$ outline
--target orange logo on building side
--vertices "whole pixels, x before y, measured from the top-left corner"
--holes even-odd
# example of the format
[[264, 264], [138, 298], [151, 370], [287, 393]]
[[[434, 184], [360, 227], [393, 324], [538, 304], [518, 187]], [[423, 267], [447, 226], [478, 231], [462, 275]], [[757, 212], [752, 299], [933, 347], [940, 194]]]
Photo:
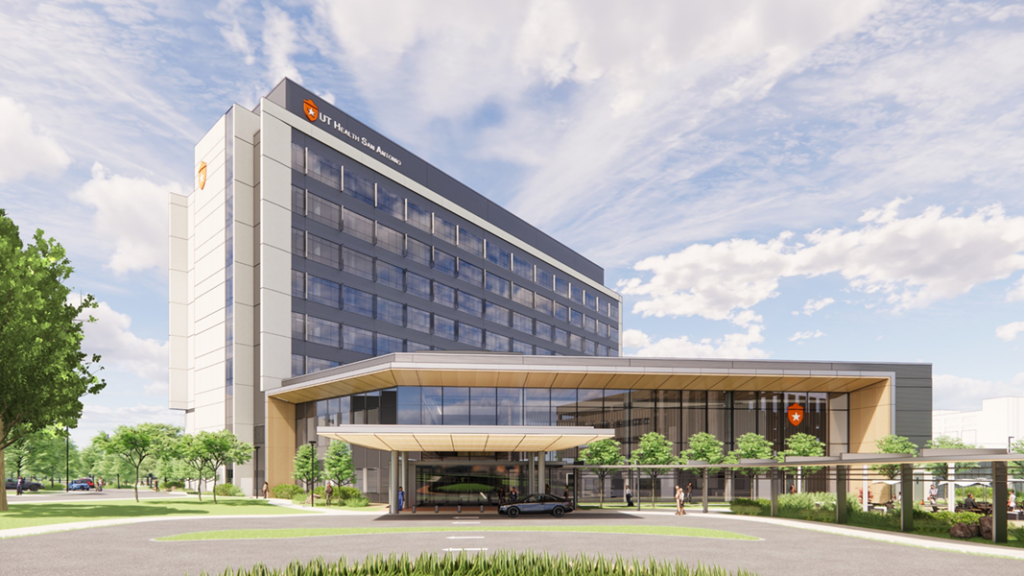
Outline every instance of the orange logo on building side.
[[790, 424], [795, 426], [801, 424], [804, 418], [804, 408], [800, 405], [795, 403], [788, 407], [787, 416]]
[[207, 178], [207, 164], [202, 160], [198, 172], [198, 176], [199, 186], [201, 190], [204, 189]]
[[310, 122], [314, 122], [319, 118], [318, 112], [318, 108], [316, 104], [310, 99], [303, 100], [303, 106], [304, 112], [307, 118]]

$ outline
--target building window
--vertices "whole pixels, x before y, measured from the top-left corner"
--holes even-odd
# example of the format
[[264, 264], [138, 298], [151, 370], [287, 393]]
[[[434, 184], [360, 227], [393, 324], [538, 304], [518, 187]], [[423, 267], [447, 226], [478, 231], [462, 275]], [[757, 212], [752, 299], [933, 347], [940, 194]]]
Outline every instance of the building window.
[[609, 327], [609, 335], [610, 339], [614, 342], [618, 342], [619, 340], [619, 332], [618, 328], [613, 327]]
[[456, 308], [456, 291], [454, 288], [435, 282], [433, 284], [433, 301], [441, 305], [451, 308]]
[[497, 352], [510, 352], [510, 337], [504, 336], [488, 331], [486, 334], [485, 348], [490, 351]]
[[393, 353], [404, 352], [404, 341], [400, 338], [393, 337], [381, 334], [377, 334], [376, 339], [376, 345], [377, 355], [383, 355]]
[[517, 284], [512, 284], [512, 297], [513, 301], [530, 308], [533, 308], [534, 293], [532, 291], [522, 287]]
[[346, 325], [343, 328], [344, 349], [352, 351], [372, 355], [373, 353], [373, 332], [367, 330]]
[[381, 297], [377, 297], [377, 319], [392, 324], [400, 326], [404, 326], [404, 315], [403, 304]]
[[337, 283], [312, 276], [309, 278], [309, 288], [308, 299], [313, 302], [336, 308], [340, 308], [340, 304], [341, 286]]
[[414, 330], [426, 333], [431, 333], [431, 328], [430, 313], [410, 306], [407, 309], [407, 327]]
[[575, 302], [581, 304], [583, 303], [583, 290], [575, 284], [570, 284], [570, 299]]
[[565, 297], [569, 297], [569, 283], [562, 278], [556, 276], [554, 282], [554, 289], [555, 293], [561, 296]]
[[618, 303], [614, 302], [609, 302], [609, 317], [617, 320], [619, 316]]
[[345, 183], [344, 192], [349, 195], [371, 206], [375, 205], [374, 183], [364, 178], [358, 176], [346, 169], [344, 176]]
[[554, 330], [554, 337], [553, 342], [558, 345], [565, 347], [569, 347], [568, 338], [568, 332], [556, 327]]
[[608, 337], [608, 325], [600, 321], [597, 321], [597, 332], [599, 336], [606, 338]]
[[303, 188], [293, 185], [292, 188], [292, 211], [301, 215], [305, 215], [305, 200], [306, 192]]
[[373, 280], [373, 258], [369, 256], [345, 247], [343, 247], [342, 254], [344, 266], [343, 270], [347, 273], [364, 278], [369, 280]]
[[611, 357], [616, 357], [618, 356], [618, 352], [617, 348], [609, 347], [608, 352], [608, 356]]
[[547, 315], [552, 315], [553, 303], [551, 299], [536, 293], [534, 300], [535, 302], [534, 307], [537, 311]]
[[504, 326], [509, 326], [510, 324], [509, 309], [493, 303], [491, 302], [486, 302], [485, 311], [485, 316], [487, 320]]
[[584, 329], [590, 332], [596, 332], [597, 329], [596, 324], [596, 319], [588, 315], [584, 317]]
[[316, 358], [310, 357], [307, 360], [307, 367], [306, 373], [312, 373], [340, 366], [340, 362]]
[[404, 220], [404, 199], [382, 187], [378, 185], [377, 190], [377, 205], [378, 209], [399, 220]]
[[432, 233], [432, 215], [430, 211], [421, 208], [411, 201], [407, 201], [407, 219], [408, 223], [428, 233]]
[[518, 275], [532, 281], [534, 278], [534, 268], [533, 264], [521, 258], [518, 255], [513, 258], [513, 271]]
[[583, 352], [583, 338], [576, 334], [570, 334], [569, 341], [569, 346], [570, 348], [579, 352]]
[[536, 283], [541, 286], [549, 290], [553, 289], [552, 288], [553, 282], [553, 275], [549, 272], [537, 265], [536, 270]]
[[415, 296], [428, 300], [430, 300], [431, 295], [430, 291], [431, 285], [431, 281], [425, 277], [409, 272], [406, 275], [406, 292]]
[[602, 344], [598, 344], [597, 349], [597, 355], [600, 357], [606, 357], [608, 354], [608, 347]]
[[294, 270], [292, 272], [292, 296], [298, 298], [305, 298], [305, 273]]
[[517, 312], [512, 312], [512, 327], [517, 330], [529, 334], [533, 335], [533, 319]]
[[343, 216], [344, 226], [344, 232], [352, 236], [360, 239], [372, 244], [374, 240], [374, 221], [358, 214], [350, 210], [346, 209]]
[[434, 315], [434, 335], [450, 340], [456, 340], [456, 326], [455, 321], [438, 315]]
[[578, 327], [582, 327], [582, 321], [583, 317], [582, 313], [574, 309], [570, 309], [569, 322], [573, 325]]
[[552, 355], [552, 351], [548, 349], [544, 348], [538, 346], [538, 347], [535, 348], [535, 355]]
[[535, 333], [537, 337], [547, 341], [552, 341], [552, 327], [550, 324], [535, 320]]
[[566, 322], [568, 322], [569, 310], [567, 306], [557, 302], [554, 302], [554, 317], [559, 320]]
[[340, 229], [341, 225], [341, 206], [313, 194], [309, 194], [309, 209], [307, 215], [310, 219], [335, 229]]
[[486, 252], [487, 260], [505, 269], [511, 269], [511, 254], [492, 242], [488, 241], [486, 244]]
[[584, 293], [584, 305], [592, 310], [597, 311], [597, 297], [588, 291]]
[[339, 256], [341, 247], [335, 243], [311, 234], [309, 236], [309, 245], [308, 258], [337, 270], [340, 266], [340, 260]]
[[305, 243], [305, 232], [300, 229], [292, 228], [292, 253], [297, 256], [304, 257], [306, 256]]
[[529, 355], [533, 355], [533, 346], [527, 343], [516, 340], [512, 340], [512, 351], [518, 353]]
[[373, 295], [369, 293], [347, 286], [343, 287], [343, 310], [368, 317], [373, 317]]
[[482, 330], [479, 328], [459, 321], [458, 326], [458, 342], [477, 347], [482, 347]]
[[456, 276], [456, 257], [435, 248], [434, 253], [434, 269], [451, 276]]
[[405, 249], [405, 235], [398, 231], [378, 223], [377, 226], [377, 245], [393, 253], [400, 255], [404, 255]]
[[460, 260], [459, 264], [458, 275], [459, 278], [468, 283], [475, 286], [482, 287], [484, 274], [482, 269], [463, 260]]
[[458, 292], [458, 309], [463, 312], [470, 314], [477, 317], [481, 317], [483, 312], [483, 301], [479, 298], [461, 291]]
[[377, 282], [385, 286], [401, 291], [404, 287], [404, 270], [397, 266], [378, 260], [377, 259], [376, 264]]
[[488, 273], [486, 279], [486, 289], [491, 292], [506, 298], [510, 298], [511, 294], [511, 283], [507, 280], [495, 275]]
[[478, 257], [483, 257], [483, 252], [484, 244], [482, 238], [465, 230], [464, 228], [459, 228], [458, 244], [462, 249], [471, 254]]
[[340, 327], [339, 323], [308, 316], [307, 323], [307, 341], [314, 343], [334, 347], [340, 347]]
[[305, 174], [305, 147], [293, 142], [291, 145], [291, 161], [292, 169]]
[[292, 354], [291, 359], [291, 374], [294, 378], [294, 376], [303, 375], [305, 372], [305, 357], [302, 355]]
[[434, 235], [451, 244], [456, 244], [457, 236], [457, 228], [455, 224], [435, 215], [434, 224]]
[[407, 352], [413, 352], [430, 350], [433, 348], [429, 345], [420, 343], [412, 341], [407, 341], [406, 346]]
[[292, 314], [292, 339], [305, 340], [306, 334], [306, 325], [305, 314], [294, 312]]
[[584, 353], [587, 355], [592, 356], [596, 355], [596, 345], [594, 341], [588, 340], [584, 340]]
[[407, 241], [407, 256], [409, 259], [428, 267], [431, 265], [431, 246], [429, 245], [409, 237]]
[[309, 167], [307, 175], [335, 190], [341, 190], [341, 168], [340, 164], [334, 163], [309, 149], [308, 154]]

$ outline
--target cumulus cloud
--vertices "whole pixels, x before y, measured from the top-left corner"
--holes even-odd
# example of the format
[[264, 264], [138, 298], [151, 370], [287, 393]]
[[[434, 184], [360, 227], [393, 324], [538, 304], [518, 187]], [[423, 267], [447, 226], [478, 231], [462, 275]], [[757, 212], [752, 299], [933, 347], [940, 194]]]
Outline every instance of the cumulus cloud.
[[790, 342], [797, 342], [797, 341], [810, 339], [819, 338], [825, 335], [821, 330], [815, 330], [811, 331], [797, 332], [792, 336], [789, 339]]
[[639, 330], [631, 329], [623, 333], [625, 348], [637, 349], [636, 356], [645, 357], [708, 358], [724, 358], [743, 359], [766, 358], [770, 356], [768, 352], [755, 346], [765, 341], [762, 333], [763, 327], [759, 325], [750, 325], [745, 333], [737, 333], [727, 334], [719, 338], [705, 338], [692, 342], [688, 336], [670, 337], [654, 340]]
[[[117, 312], [106, 302], [99, 302], [98, 307], [87, 312], [97, 321], [86, 323], [84, 327], [85, 337], [83, 347], [90, 354], [101, 354], [102, 364], [107, 370], [129, 373], [149, 382], [146, 392], [166, 393], [168, 377], [168, 343], [146, 338], [141, 338], [131, 331], [132, 319], [129, 315]], [[81, 301], [78, 295], [73, 295], [71, 299], [76, 304]]]
[[761, 302], [777, 296], [780, 279], [813, 276], [837, 273], [847, 280], [851, 289], [878, 296], [895, 312], [921, 307], [967, 293], [976, 285], [1005, 278], [1024, 267], [1024, 216], [1008, 217], [1000, 205], [991, 205], [967, 214], [959, 212], [947, 214], [941, 206], [928, 207], [920, 215], [900, 218], [895, 212], [902, 200], [896, 200], [882, 209], [866, 213], [860, 228], [817, 230], [803, 235], [799, 240], [789, 231], [769, 240], [734, 239], [712, 244], [697, 243], [671, 255], [646, 258], [633, 266], [636, 271], [649, 274], [619, 282], [622, 293], [642, 297], [632, 310], [645, 316], [700, 316], [715, 320], [731, 320]]
[[1019, 321], [1010, 323], [997, 327], [995, 332], [997, 337], [1002, 340], [1008, 342], [1014, 340], [1020, 332], [1024, 332], [1024, 321]]
[[981, 400], [1000, 397], [1013, 396], [1020, 396], [1021, 387], [1024, 386], [1024, 372], [1020, 372], [1008, 381], [996, 380], [986, 380], [945, 374], [933, 376], [933, 410], [951, 410], [968, 411], [981, 409]]
[[299, 51], [300, 45], [295, 23], [285, 11], [273, 5], [267, 5], [264, 9], [264, 25], [262, 36], [264, 57], [268, 60], [267, 76], [270, 82], [275, 83], [283, 77], [288, 77], [297, 82], [302, 82], [302, 77], [292, 59], [293, 55]]
[[[809, 299], [804, 305], [802, 310], [804, 315], [810, 316], [836, 301], [832, 298], [828, 297], [820, 300]], [[800, 313], [795, 311], [792, 314], [797, 315]]]
[[1007, 294], [1006, 300], [1010, 302], [1020, 301], [1024, 301], [1024, 277], [1021, 277], [1016, 283]]
[[167, 250], [168, 226], [167, 205], [169, 192], [185, 194], [184, 187], [176, 183], [160, 185], [143, 178], [131, 178], [109, 173], [101, 164], [95, 163], [92, 169], [92, 178], [70, 197], [95, 209], [93, 221], [98, 240], [112, 245], [113, 253], [108, 262], [109, 268], [118, 274], [155, 268], [161, 272], [166, 272], [168, 255]]
[[83, 405], [83, 414], [76, 429], [72, 431], [72, 437], [78, 446], [86, 446], [96, 434], [102, 431], [109, 433], [113, 432], [117, 427], [123, 425], [130, 426], [148, 422], [169, 424], [184, 427], [184, 412], [169, 410], [166, 406], [142, 404], [141, 403], [130, 406], [113, 407], [96, 403], [92, 401], [85, 401]]
[[0, 132], [0, 184], [20, 179], [30, 174], [48, 175], [65, 170], [71, 159], [57, 141], [35, 124], [31, 109], [8, 97], [0, 96], [0, 123], [4, 128]]

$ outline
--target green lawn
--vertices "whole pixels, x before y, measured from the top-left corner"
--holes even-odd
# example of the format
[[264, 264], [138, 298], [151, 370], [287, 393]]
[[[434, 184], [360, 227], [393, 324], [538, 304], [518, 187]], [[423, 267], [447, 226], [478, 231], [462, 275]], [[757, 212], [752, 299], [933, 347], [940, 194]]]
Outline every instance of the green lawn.
[[265, 514], [292, 514], [304, 512], [270, 505], [267, 501], [244, 498], [218, 497], [218, 503], [214, 504], [212, 498], [205, 498], [202, 502], [192, 497], [183, 497], [154, 500], [143, 500], [137, 504], [134, 500], [124, 500], [95, 502], [52, 502], [11, 504], [8, 512], [0, 514], [0, 530], [83, 521], [109, 519], [143, 517], [244, 515]]
[[738, 533], [719, 530], [685, 527], [661, 526], [510, 526], [464, 527], [454, 526], [452, 527], [405, 527], [272, 529], [228, 530], [186, 533], [156, 539], [162, 541], [179, 541], [294, 538], [325, 536], [408, 533], [439, 532], [550, 532], [636, 534], [664, 536], [711, 538], [738, 540], [758, 540], [758, 538]]

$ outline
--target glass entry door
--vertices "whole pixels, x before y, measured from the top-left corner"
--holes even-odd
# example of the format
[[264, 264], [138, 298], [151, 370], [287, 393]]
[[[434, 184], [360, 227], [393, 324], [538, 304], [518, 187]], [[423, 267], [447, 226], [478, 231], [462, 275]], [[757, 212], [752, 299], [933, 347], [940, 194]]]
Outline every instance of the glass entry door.
[[527, 485], [527, 467], [518, 463], [497, 463], [492, 461], [484, 463], [416, 463], [416, 501], [419, 506], [447, 505], [488, 506], [498, 506], [500, 494], [507, 495], [513, 486], [522, 496]]

